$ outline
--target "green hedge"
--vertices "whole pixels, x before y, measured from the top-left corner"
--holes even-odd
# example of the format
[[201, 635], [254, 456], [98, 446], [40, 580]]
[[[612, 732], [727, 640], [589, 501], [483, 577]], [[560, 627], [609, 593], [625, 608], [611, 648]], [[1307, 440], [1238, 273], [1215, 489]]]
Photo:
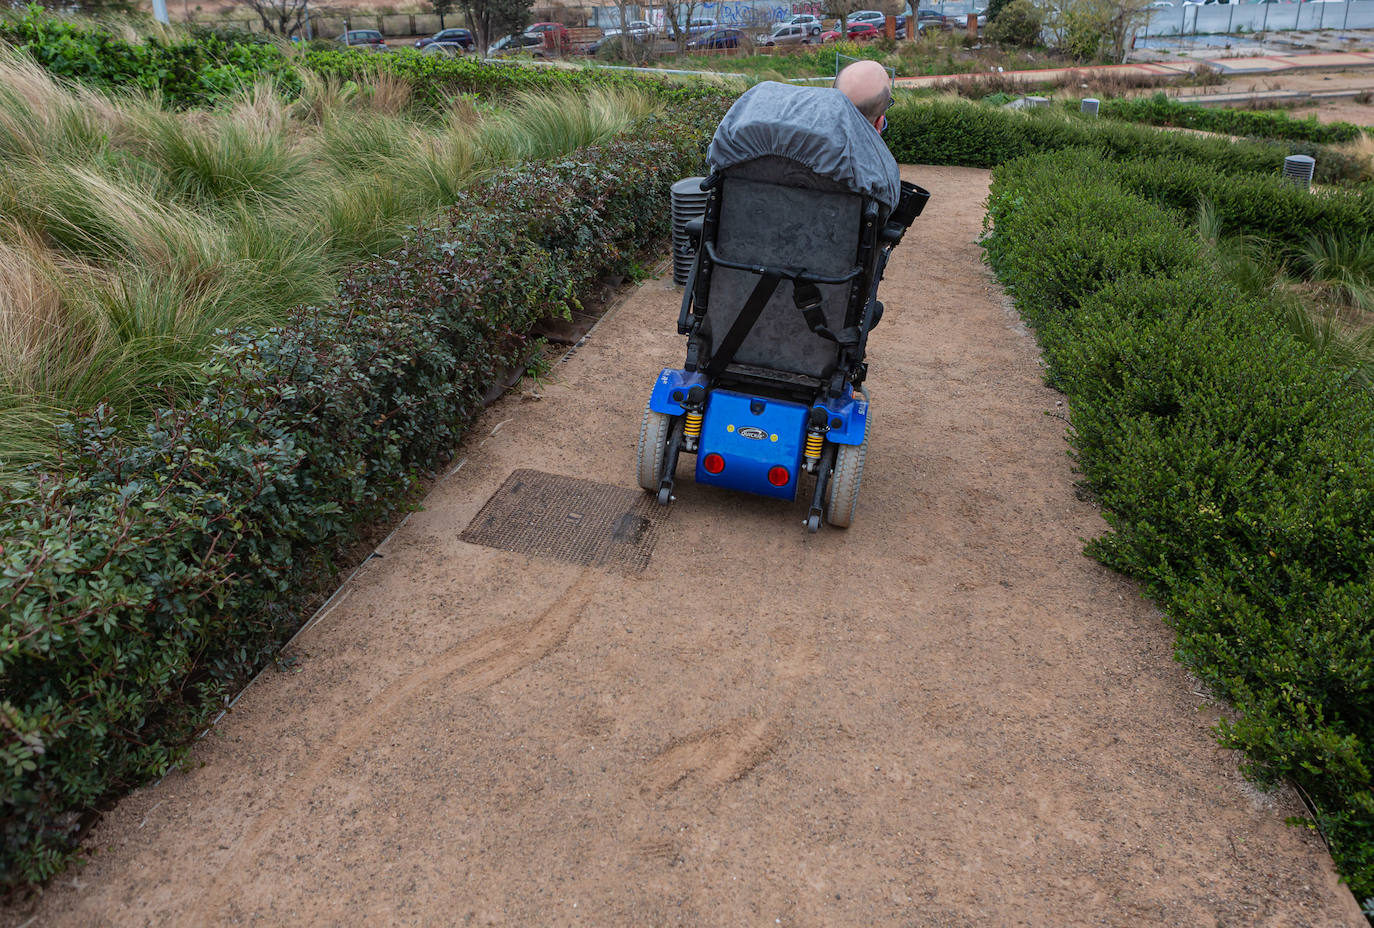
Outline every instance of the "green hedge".
[[79, 23], [54, 16], [33, 5], [20, 13], [0, 18], [0, 41], [27, 53], [52, 74], [104, 91], [136, 89], [159, 93], [167, 106], [178, 108], [205, 106], [267, 75], [274, 75], [288, 88], [297, 83], [296, 72], [286, 56], [275, 46], [210, 32], [170, 43], [151, 38], [141, 43], [128, 41], [92, 22]]
[[267, 661], [299, 621], [303, 596], [356, 527], [395, 512], [418, 474], [451, 452], [496, 375], [523, 356], [527, 327], [537, 317], [560, 310], [598, 276], [627, 267], [637, 250], [666, 236], [671, 182], [700, 171], [703, 146], [697, 125], [713, 125], [722, 110], [700, 102], [696, 111], [647, 120], [631, 142], [616, 143], [555, 163], [512, 170], [485, 181], [455, 206], [442, 226], [416, 230], [401, 250], [356, 271], [330, 306], [300, 309], [280, 330], [232, 335], [205, 370], [208, 392], [190, 409], [163, 412], [137, 440], [124, 440], [101, 411], [67, 428], [62, 466], [54, 472], [27, 472], [0, 491], [0, 783], [0, 852], [7, 886], [43, 880], [65, 864], [80, 813], [170, 768], [227, 694]]
[[1312, 234], [1337, 230], [1374, 232], [1374, 188], [1367, 184], [1349, 188], [1341, 187], [1314, 193], [1288, 183], [1274, 173], [1251, 175], [1223, 173], [1208, 163], [1151, 157], [1119, 162], [1117, 177], [1131, 191], [1156, 202], [1192, 214], [1203, 200], [1213, 204], [1225, 230], [1259, 236], [1281, 246], [1297, 246]]
[[1348, 142], [1358, 139], [1363, 132], [1359, 126], [1345, 122], [1319, 123], [1314, 115], [1298, 120], [1281, 111], [1249, 111], [1180, 102], [1161, 92], [1148, 97], [1118, 98], [1102, 101], [1098, 115], [1113, 119], [1166, 127], [1180, 127], [1229, 135], [1278, 140], [1295, 140], [1326, 144]]
[[[355, 49], [308, 51], [302, 58], [304, 66], [319, 74], [346, 80], [358, 80], [376, 75], [388, 75], [411, 85], [417, 103], [436, 108], [445, 108], [457, 95], [470, 94], [484, 97], [505, 98], [521, 92], [539, 92], [559, 88], [578, 89], [631, 84], [637, 87], [654, 90], [670, 98], [699, 96], [703, 89], [626, 72], [595, 68], [572, 69], [507, 62], [484, 62], [474, 57], [430, 55], [404, 49], [384, 54], [370, 53]], [[713, 90], [705, 90], [708, 95], [719, 94]]]
[[1020, 160], [997, 169], [989, 202], [988, 259], [1041, 341], [1053, 380], [1069, 397], [1076, 460], [1101, 503], [1112, 533], [1089, 544], [1089, 551], [1109, 565], [1141, 579], [1177, 631], [1179, 657], [1237, 707], [1237, 716], [1221, 724], [1222, 743], [1245, 750], [1253, 773], [1264, 779], [1290, 778], [1310, 797], [1339, 868], [1359, 898], [1374, 895], [1374, 619], [1374, 395], [1289, 335], [1274, 305], [1244, 299], [1204, 257], [1189, 218], [1151, 202], [1136, 190], [1144, 168], [1080, 150]]
[[95, 21], [63, 19], [34, 6], [0, 19], [0, 41], [27, 53], [52, 74], [105, 92], [134, 88], [160, 94], [165, 105], [174, 108], [205, 107], [269, 75], [290, 93], [298, 88], [301, 68], [346, 81], [387, 74], [411, 85], [416, 103], [433, 108], [444, 108], [458, 95], [467, 94], [502, 99], [518, 93], [630, 84], [653, 91], [670, 102], [717, 96], [719, 91], [709, 87], [685, 85], [675, 80], [596, 68], [572, 69], [423, 54], [407, 48], [379, 54], [357, 48], [313, 49], [290, 53], [249, 33], [199, 29], [172, 43], [149, 38], [141, 42], [128, 42]]
[[954, 165], [991, 168], [1020, 156], [1088, 146], [1121, 158], [1152, 156], [1210, 165], [1229, 175], [1280, 174], [1285, 155], [1310, 153], [1316, 160], [1316, 180], [1327, 183], [1367, 180], [1369, 167], [1363, 159], [1307, 142], [1278, 143], [1210, 138], [1106, 120], [1080, 119], [1050, 108], [1036, 108], [1019, 111], [973, 103], [904, 101], [890, 110], [885, 140], [900, 163]]

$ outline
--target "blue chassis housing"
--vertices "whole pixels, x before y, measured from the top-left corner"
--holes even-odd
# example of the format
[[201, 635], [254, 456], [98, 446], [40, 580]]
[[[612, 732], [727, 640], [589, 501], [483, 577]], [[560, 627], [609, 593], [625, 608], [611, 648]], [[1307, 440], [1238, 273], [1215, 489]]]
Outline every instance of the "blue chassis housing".
[[[795, 499], [800, 476], [807, 420], [813, 407], [800, 403], [758, 396], [718, 387], [707, 392], [702, 430], [697, 448], [696, 482], [787, 500]], [[864, 399], [845, 398], [820, 400], [813, 405], [826, 411], [829, 428], [825, 440], [836, 444], [861, 445], [866, 433], [868, 404]], [[707, 387], [707, 378], [700, 373], [665, 368], [656, 380], [648, 405], [652, 411], [671, 416], [683, 416], [687, 391], [694, 386]], [[707, 472], [702, 463], [707, 454], [719, 454], [725, 463], [718, 475]], [[776, 486], [769, 481], [769, 472], [778, 465], [786, 469], [790, 478], [784, 486]]]

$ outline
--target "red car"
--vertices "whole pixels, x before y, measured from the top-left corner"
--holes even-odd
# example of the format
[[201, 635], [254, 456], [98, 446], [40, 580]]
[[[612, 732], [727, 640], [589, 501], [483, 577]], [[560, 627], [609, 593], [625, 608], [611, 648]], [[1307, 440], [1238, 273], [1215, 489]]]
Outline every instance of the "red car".
[[566, 53], [570, 48], [570, 34], [567, 28], [563, 24], [552, 22], [543, 22], [534, 24], [524, 29], [524, 35], [528, 37], [536, 37], [540, 39], [546, 49], [555, 50]]
[[[848, 40], [860, 42], [876, 40], [881, 34], [875, 26], [869, 22], [849, 23], [847, 30]], [[839, 41], [841, 37], [837, 31], [831, 30], [822, 34], [821, 41], [826, 43]]]

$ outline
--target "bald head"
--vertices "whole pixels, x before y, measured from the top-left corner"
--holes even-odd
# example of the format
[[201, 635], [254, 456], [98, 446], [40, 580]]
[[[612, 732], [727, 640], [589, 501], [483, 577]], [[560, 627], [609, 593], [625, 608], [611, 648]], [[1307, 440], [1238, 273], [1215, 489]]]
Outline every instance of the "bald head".
[[885, 112], [892, 98], [889, 83], [889, 75], [885, 68], [876, 61], [862, 60], [849, 65], [839, 72], [834, 84], [835, 88], [841, 90], [854, 104], [869, 122], [876, 124]]

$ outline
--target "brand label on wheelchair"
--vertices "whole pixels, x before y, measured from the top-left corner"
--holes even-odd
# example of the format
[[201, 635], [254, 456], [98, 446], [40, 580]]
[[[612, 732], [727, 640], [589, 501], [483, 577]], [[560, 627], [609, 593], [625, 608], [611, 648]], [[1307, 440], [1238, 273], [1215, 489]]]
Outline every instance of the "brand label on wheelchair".
[[754, 427], [743, 427], [738, 430], [738, 434], [742, 437], [754, 440], [766, 440], [769, 434], [764, 430]]

